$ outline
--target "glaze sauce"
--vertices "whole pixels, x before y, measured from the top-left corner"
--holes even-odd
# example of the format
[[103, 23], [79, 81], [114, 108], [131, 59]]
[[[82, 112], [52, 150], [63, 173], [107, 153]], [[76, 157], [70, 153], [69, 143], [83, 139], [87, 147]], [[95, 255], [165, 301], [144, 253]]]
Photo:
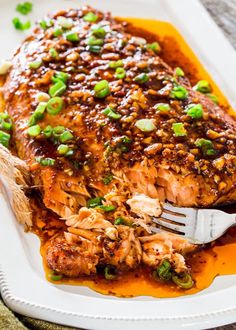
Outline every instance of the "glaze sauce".
[[[65, 279], [52, 283], [62, 284], [86, 286], [102, 294], [110, 294], [122, 297], [131, 297], [143, 295], [157, 297], [175, 297], [185, 295], [193, 294], [208, 287], [212, 282], [216, 276], [223, 275], [236, 274], [236, 260], [234, 256], [236, 253], [236, 228], [231, 228], [225, 235], [216, 241], [188, 257], [187, 262], [192, 270], [192, 275], [196, 285], [191, 290], [183, 290], [178, 288], [174, 285], [158, 282], [151, 277], [150, 270], [143, 267], [126, 274], [119, 276], [118, 280], [108, 281], [104, 279], [99, 275], [93, 278]], [[199, 80], [204, 79], [209, 81], [213, 89], [213, 93], [217, 95], [221, 106], [227, 111], [233, 113], [225, 97], [199, 61], [193, 52], [175, 28], [170, 23], [152, 20], [132, 18], [127, 18], [124, 20], [133, 24], [132, 30], [134, 34], [145, 37], [149, 41], [153, 41], [153, 37], [160, 42], [162, 49], [161, 57], [172, 67], [180, 66], [184, 71], [193, 85]], [[44, 228], [43, 233], [37, 229], [33, 230], [41, 239], [42, 243], [41, 250], [46, 276], [50, 282], [50, 269], [46, 266], [45, 254], [48, 238], [55, 234], [59, 230], [63, 230], [63, 223], [53, 214], [47, 210], [42, 210], [42, 206], [39, 207], [35, 206], [36, 224], [38, 228]], [[236, 213], [236, 206], [224, 207], [224, 211], [231, 213]], [[48, 229], [45, 223], [49, 224]]]

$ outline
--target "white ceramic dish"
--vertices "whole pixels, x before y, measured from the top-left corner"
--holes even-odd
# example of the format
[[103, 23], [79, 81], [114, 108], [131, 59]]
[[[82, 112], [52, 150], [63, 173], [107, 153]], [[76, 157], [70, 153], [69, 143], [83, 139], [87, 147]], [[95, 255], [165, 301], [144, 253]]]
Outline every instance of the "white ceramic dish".
[[[5, 302], [12, 310], [25, 315], [62, 324], [90, 329], [123, 329], [136, 330], [164, 328], [169, 329], [204, 329], [229, 323], [236, 321], [236, 275], [218, 277], [210, 287], [195, 295], [169, 299], [156, 299], [149, 297], [140, 297], [129, 299], [124, 299], [100, 295], [85, 287], [68, 286], [64, 285], [58, 286], [48, 283], [45, 279], [39, 252], [39, 240], [34, 234], [24, 234], [23, 228], [18, 225], [6, 201], [0, 196], [1, 221], [0, 242], [0, 286], [2, 296]], [[181, 33], [236, 109], [236, 53], [197, 0], [125, 0], [85, 1], [103, 10], [110, 10], [114, 15], [125, 16], [136, 16], [170, 21]], [[13, 50], [24, 37], [21, 32], [16, 32], [11, 24], [11, 19], [16, 15], [15, 8], [17, 1], [0, 0], [0, 22], [1, 58], [9, 58]], [[49, 11], [69, 7], [78, 6], [86, 2], [73, 0], [39, 0], [34, 2], [34, 11], [30, 16], [30, 20], [36, 20]]]

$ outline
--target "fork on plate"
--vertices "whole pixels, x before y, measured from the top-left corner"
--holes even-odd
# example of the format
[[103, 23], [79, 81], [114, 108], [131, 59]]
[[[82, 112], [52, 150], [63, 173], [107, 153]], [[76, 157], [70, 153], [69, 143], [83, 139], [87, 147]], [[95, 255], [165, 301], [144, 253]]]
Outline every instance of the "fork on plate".
[[[170, 204], [166, 203], [164, 206], [163, 212], [159, 218], [153, 218], [153, 223], [157, 224], [161, 229], [180, 235], [185, 238], [189, 239], [190, 242], [196, 244], [205, 244], [211, 242], [215, 240], [224, 234], [228, 229], [236, 224], [236, 214], [229, 214], [219, 210], [215, 209], [202, 209], [175, 207]], [[159, 227], [151, 226], [151, 230], [154, 234], [160, 231]]]

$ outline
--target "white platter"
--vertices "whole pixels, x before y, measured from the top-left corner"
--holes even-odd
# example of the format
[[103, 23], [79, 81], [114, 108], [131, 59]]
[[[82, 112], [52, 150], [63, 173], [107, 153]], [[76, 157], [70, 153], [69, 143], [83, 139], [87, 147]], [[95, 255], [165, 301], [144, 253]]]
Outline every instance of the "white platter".
[[[168, 299], [156, 299], [149, 297], [141, 297], [124, 299], [100, 295], [85, 287], [66, 286], [52, 285], [45, 280], [39, 249], [39, 240], [34, 234], [24, 234], [23, 228], [18, 225], [5, 199], [0, 194], [0, 221], [1, 225], [0, 238], [0, 287], [2, 296], [5, 302], [12, 310], [25, 315], [62, 324], [89, 329], [129, 329], [142, 330], [146, 328], [150, 329], [204, 329], [234, 322], [236, 321], [236, 275], [218, 277], [209, 288], [195, 295]], [[213, 78], [228, 98], [235, 109], [236, 107], [236, 53], [220, 31], [197, 0], [101, 0], [86, 2], [102, 10], [110, 10], [114, 15], [143, 17], [169, 21], [178, 29], [195, 52]], [[0, 22], [1, 58], [10, 58], [10, 54], [23, 38], [24, 34], [15, 31], [11, 24], [11, 19], [16, 16], [15, 7], [19, 1], [13, 0], [0, 0]], [[79, 6], [86, 1], [72, 0], [39, 0], [34, 2], [34, 12], [29, 16], [32, 21], [38, 19], [49, 11], [63, 8]]]

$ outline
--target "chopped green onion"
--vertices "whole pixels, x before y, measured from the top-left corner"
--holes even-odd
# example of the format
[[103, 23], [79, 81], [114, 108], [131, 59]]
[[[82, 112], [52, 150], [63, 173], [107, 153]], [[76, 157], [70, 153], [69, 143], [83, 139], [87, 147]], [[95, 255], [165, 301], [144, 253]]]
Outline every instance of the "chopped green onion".
[[39, 21], [39, 24], [42, 29], [45, 30], [53, 25], [53, 21], [51, 20], [50, 20], [46, 19], [48, 20], [43, 20]]
[[94, 45], [98, 46], [102, 46], [104, 42], [103, 39], [97, 38], [93, 36], [91, 36], [87, 41], [87, 45], [92, 46], [96, 46]]
[[150, 44], [146, 44], [146, 48], [149, 49], [150, 49], [156, 53], [159, 53], [161, 50], [161, 48], [158, 42], [154, 42]]
[[32, 137], [36, 137], [40, 134], [41, 130], [40, 126], [38, 125], [34, 125], [30, 127], [29, 127], [27, 131], [28, 135]]
[[172, 130], [173, 130], [176, 137], [186, 136], [187, 134], [187, 132], [185, 128], [184, 129], [184, 124], [182, 123], [173, 123], [172, 126]]
[[98, 206], [102, 205], [102, 201], [105, 199], [102, 197], [97, 197], [95, 198], [89, 199], [87, 202], [87, 207], [90, 208], [94, 208]]
[[104, 38], [106, 34], [106, 32], [104, 28], [100, 27], [99, 27], [96, 25], [92, 27], [91, 32], [92, 30], [92, 35], [93, 35], [98, 38]]
[[84, 17], [83, 16], [84, 21], [88, 22], [92, 22], [92, 23], [97, 21], [98, 18], [99, 17], [92, 12], [87, 13]]
[[126, 225], [126, 222], [124, 218], [120, 217], [119, 217], [115, 219], [114, 224], [115, 225]]
[[138, 75], [134, 78], [134, 81], [139, 84], [143, 84], [147, 82], [149, 79], [148, 75], [146, 73], [142, 73]]
[[102, 180], [105, 185], [107, 185], [112, 181], [114, 176], [112, 175], [114, 174], [109, 173], [111, 174], [106, 175]]
[[174, 75], [180, 77], [184, 77], [185, 74], [183, 70], [179, 67], [177, 67], [174, 72]]
[[106, 80], [102, 80], [98, 82], [94, 87], [94, 90], [95, 94], [94, 92], [95, 97], [100, 98], [104, 98], [110, 94], [110, 90], [108, 81]]
[[50, 87], [49, 92], [50, 96], [53, 97], [62, 95], [65, 91], [67, 87], [66, 86], [63, 81], [59, 80], [54, 84], [54, 85]]
[[37, 102], [49, 102], [47, 101], [51, 98], [50, 97], [47, 93], [41, 92], [40, 92], [36, 94], [36, 98], [35, 96]]
[[56, 137], [54, 138], [59, 139], [62, 133], [64, 133], [65, 129], [65, 127], [63, 126], [58, 126], [54, 127], [52, 131], [53, 137]]
[[73, 42], [75, 42], [79, 41], [79, 38], [78, 33], [70, 31], [70, 32], [65, 33], [66, 40]]
[[116, 207], [113, 205], [100, 205], [96, 207], [96, 208], [105, 212], [111, 212], [116, 210]]
[[219, 101], [217, 96], [211, 93], [206, 93], [205, 95], [212, 100], [215, 104], [219, 104]]
[[11, 130], [12, 128], [12, 121], [10, 117], [7, 113], [0, 113], [0, 127], [4, 130]]
[[16, 8], [16, 12], [17, 11], [23, 15], [25, 15], [29, 14], [32, 10], [33, 4], [30, 2], [22, 2], [24, 3], [19, 3]]
[[46, 109], [47, 103], [45, 102], [40, 102], [34, 112], [29, 119], [28, 124], [28, 126], [32, 126], [36, 124], [39, 119], [40, 121], [43, 117], [44, 113]]
[[188, 91], [182, 86], [176, 86], [171, 90], [170, 97], [171, 97], [175, 99], [183, 100], [187, 98], [188, 94]]
[[63, 107], [63, 103], [64, 103], [62, 98], [60, 97], [54, 97], [50, 99], [47, 104], [47, 112], [51, 115], [56, 115], [61, 111]]
[[55, 49], [56, 48], [50, 48], [49, 50], [49, 54], [50, 54], [52, 58], [57, 58], [59, 54], [58, 53]]
[[73, 134], [69, 131], [67, 130], [65, 131], [61, 134], [59, 138], [60, 140], [60, 142], [64, 143], [68, 141], [69, 141], [74, 138]]
[[68, 29], [72, 28], [73, 24], [74, 24], [72, 19], [61, 16], [60, 15], [57, 19], [57, 24], [63, 28], [64, 29]]
[[15, 28], [15, 29], [23, 31], [28, 29], [31, 27], [31, 23], [30, 21], [24, 22], [26, 23], [21, 22], [21, 21], [18, 17], [14, 17], [16, 18], [13, 18], [12, 22]]
[[61, 81], [66, 84], [68, 79], [72, 76], [71, 75], [65, 72], [59, 71], [57, 71], [53, 77], [51, 79], [53, 83], [58, 83], [56, 82]]
[[202, 93], [210, 93], [212, 90], [211, 86], [209, 82], [205, 80], [200, 80], [193, 88], [193, 89]]
[[115, 268], [116, 267], [112, 266], [109, 265], [105, 267], [104, 271], [104, 275], [107, 280], [115, 280], [116, 278]]
[[126, 77], [126, 72], [124, 68], [118, 67], [115, 72], [115, 78], [120, 79], [122, 79]]
[[155, 105], [155, 109], [161, 112], [168, 112], [170, 109], [170, 105], [166, 103], [159, 103]]
[[116, 60], [118, 61], [113, 61], [109, 62], [109, 68], [115, 69], [119, 67], [123, 67], [124, 65], [123, 61], [121, 60]]
[[54, 166], [55, 164], [55, 159], [49, 158], [39, 157], [35, 157], [35, 160], [43, 166]]
[[11, 136], [11, 135], [5, 132], [0, 130], [0, 144], [1, 144], [7, 148], [9, 147], [9, 143]]
[[143, 132], [150, 132], [156, 129], [156, 127], [154, 123], [153, 119], [141, 119], [136, 121], [135, 126]]
[[59, 274], [56, 272], [52, 272], [49, 276], [50, 280], [55, 281], [60, 281], [63, 277], [63, 275]]
[[191, 104], [189, 105], [188, 105], [185, 111], [186, 111], [187, 115], [193, 118], [194, 119], [201, 119], [203, 116], [203, 109], [201, 104]]
[[215, 155], [216, 153], [215, 148], [214, 150], [214, 146], [211, 140], [203, 139], [205, 138], [200, 138], [195, 141], [195, 144], [196, 146], [201, 148], [204, 155], [208, 156]]
[[100, 53], [101, 49], [101, 46], [95, 45], [91, 46], [88, 46], [88, 50], [91, 52], [96, 53]]
[[132, 141], [128, 136], [124, 135], [122, 139], [122, 142], [126, 144], [130, 144]]
[[114, 111], [112, 107], [108, 107], [102, 111], [103, 114], [112, 119], [117, 120], [121, 118], [122, 117], [121, 114], [118, 113]]
[[60, 28], [58, 27], [54, 29], [53, 36], [56, 37], [57, 37], [63, 34], [63, 30]]
[[29, 62], [29, 67], [32, 69], [38, 69], [42, 64], [42, 60], [37, 60], [39, 61], [34, 61], [30, 63]]
[[45, 129], [44, 127], [43, 134], [46, 138], [50, 138], [52, 135], [53, 129], [49, 124]]
[[182, 273], [184, 274], [172, 274], [172, 281], [181, 288], [186, 289], [190, 289], [194, 285], [194, 281], [192, 279], [191, 275], [187, 273]]
[[67, 146], [69, 145], [62, 144], [58, 146], [57, 150], [60, 155], [64, 155], [71, 149]]
[[163, 261], [157, 269], [157, 274], [161, 280], [165, 281], [169, 281], [171, 278], [172, 277], [171, 266], [170, 262], [167, 260], [163, 260]]

